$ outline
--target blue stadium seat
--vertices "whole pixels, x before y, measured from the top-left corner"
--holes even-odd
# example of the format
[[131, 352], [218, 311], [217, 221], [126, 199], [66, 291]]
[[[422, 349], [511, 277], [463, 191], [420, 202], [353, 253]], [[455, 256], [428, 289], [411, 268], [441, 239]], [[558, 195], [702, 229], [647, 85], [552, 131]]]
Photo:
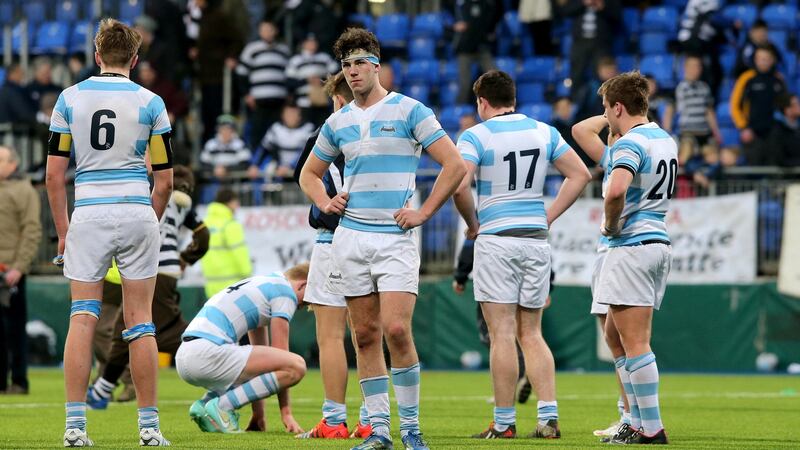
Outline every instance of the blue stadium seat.
[[561, 37], [560, 48], [561, 56], [564, 58], [569, 58], [571, 50], [572, 42], [573, 40], [571, 35]]
[[517, 108], [517, 112], [527, 115], [527, 116], [536, 120], [548, 123], [552, 120], [553, 110], [551, 105], [547, 103], [535, 103], [537, 104], [523, 105]]
[[571, 91], [571, 85], [567, 85], [567, 84], [563, 82], [558, 82], [560, 83], [556, 83], [556, 96], [560, 98], [561, 97], [570, 97]]
[[668, 52], [668, 45], [669, 35], [665, 32], [645, 32], [640, 35], [639, 42], [639, 52], [646, 55], [659, 54], [664, 54]]
[[666, 6], [670, 6], [682, 11], [684, 10], [688, 2], [688, 0], [664, 0], [663, 3]]
[[457, 82], [447, 82], [441, 84], [439, 88], [439, 104], [443, 107], [454, 106], [458, 100], [459, 86]]
[[423, 84], [414, 84], [406, 85], [403, 89], [403, 94], [427, 105], [430, 100], [430, 93], [431, 89], [427, 84], [421, 83]]
[[522, 37], [520, 41], [520, 47], [521, 53], [523, 58], [529, 58], [535, 56], [535, 51], [533, 37], [526, 33]]
[[0, 2], [0, 25], [11, 24], [14, 22], [14, 14], [15, 10], [13, 2]]
[[365, 28], [369, 30], [374, 31], [374, 21], [373, 17], [369, 14], [352, 14], [348, 16], [348, 22], [353, 23], [361, 24]]
[[441, 74], [441, 78], [442, 82], [457, 82], [459, 79], [459, 75], [458, 64], [456, 60], [446, 60], [442, 66]]
[[30, 1], [23, 4], [22, 9], [23, 16], [28, 20], [29, 24], [34, 24], [38, 25], [46, 20], [46, 7], [44, 1]]
[[66, 0], [65, 1], [57, 2], [55, 19], [58, 21], [73, 24], [79, 18], [81, 13], [80, 9], [80, 5], [78, 1]]
[[729, 102], [719, 102], [716, 108], [716, 114], [719, 126], [721, 127], [735, 128], [735, 125], [731, 116], [730, 106]]
[[527, 82], [532, 81], [548, 83], [555, 81], [556, 71], [556, 61], [554, 57], [542, 56], [525, 59], [522, 64], [521, 69], [519, 72], [518, 79], [521, 82]]
[[765, 7], [761, 13], [761, 17], [766, 23], [767, 21], [770, 30], [784, 30], [788, 31], [795, 30], [797, 26], [797, 7], [793, 5], [783, 4], [773, 4]]
[[563, 81], [570, 78], [570, 73], [571, 65], [568, 59], [562, 58], [557, 66], [556, 73], [556, 84], [563, 84]]
[[5, 68], [0, 67], [0, 85], [2, 85], [3, 84], [5, 80], [6, 72]]
[[69, 43], [70, 31], [68, 23], [55, 21], [56, 22], [44, 22], [38, 29], [35, 44], [31, 49], [31, 54], [64, 54], [68, 51]]
[[[20, 51], [22, 43], [22, 26], [21, 22], [12, 28], [12, 49], [13, 53], [18, 54]], [[28, 47], [31, 48], [34, 46], [35, 42], [36, 30], [36, 26], [28, 22], [27, 34], [28, 42]]]
[[517, 11], [509, 11], [504, 14], [502, 23], [501, 24], [502, 32], [514, 38], [518, 38], [522, 36], [523, 32], [523, 26], [519, 20], [519, 17]]
[[120, 20], [124, 20], [132, 22], [138, 17], [143, 14], [144, 4], [144, 0], [120, 0], [119, 7], [119, 12], [118, 16]]
[[663, 6], [651, 7], [646, 9], [642, 17], [641, 28], [649, 32], [656, 31], [666, 32], [672, 34], [676, 34], [679, 21], [679, 16], [678, 12], [675, 8]]
[[658, 84], [660, 89], [673, 89], [676, 85], [674, 70], [674, 57], [668, 54], [666, 55], [650, 55], [643, 57], [640, 63], [639, 69], [641, 73], [652, 75]]
[[495, 64], [498, 70], [504, 71], [509, 74], [515, 81], [518, 73], [517, 63], [516, 59], [508, 57], [499, 57], [495, 59]]
[[780, 225], [783, 221], [784, 212], [782, 202], [761, 197], [758, 208], [759, 225], [763, 231], [760, 236], [759, 243], [759, 250], [764, 254], [777, 254], [781, 251], [782, 229]]
[[375, 23], [375, 29], [376, 35], [384, 48], [399, 49], [405, 47], [409, 31], [409, 19], [407, 15], [403, 14], [388, 14], [379, 17]]
[[637, 66], [636, 61], [636, 57], [633, 55], [617, 55], [615, 58], [618, 70], [621, 72], [626, 72], [634, 70]]
[[738, 55], [737, 50], [733, 47], [729, 46], [725, 46], [720, 52], [719, 57], [719, 61], [723, 71], [723, 76], [731, 76], [733, 73]]
[[409, 60], [434, 59], [436, 51], [436, 45], [433, 38], [419, 37], [417, 38], [412, 38], [408, 46], [408, 54]]
[[624, 8], [622, 12], [622, 25], [625, 31], [625, 35], [629, 37], [636, 36], [640, 33], [641, 29], [641, 16], [639, 8]]
[[731, 78], [725, 78], [721, 81], [716, 98], [716, 102], [727, 102], [730, 98], [735, 83], [735, 79]]
[[413, 20], [411, 28], [410, 35], [413, 38], [419, 37], [430, 38], [438, 40], [442, 37], [444, 28], [444, 20], [441, 14], [437, 13], [418, 14]]
[[456, 105], [454, 106], [441, 108], [438, 118], [440, 123], [445, 130], [458, 130], [460, 117], [466, 114], [475, 114], [475, 107], [471, 105]]
[[720, 132], [723, 140], [722, 145], [724, 147], [740, 147], [739, 135], [739, 131], [734, 127], [720, 127]]
[[393, 58], [388, 62], [393, 71], [394, 79], [394, 86], [400, 86], [404, 85], [405, 78], [404, 77], [405, 70], [403, 61], [399, 58]]
[[768, 32], [768, 37], [770, 42], [774, 44], [778, 49], [782, 56], [789, 52], [788, 45], [788, 32], [783, 30], [773, 30], [771, 28]]
[[755, 5], [747, 4], [735, 4], [724, 7], [722, 15], [726, 22], [731, 25], [740, 20], [745, 29], [749, 29], [758, 16], [758, 10]]
[[545, 102], [545, 85], [537, 82], [526, 82], [517, 84], [517, 90], [516, 88], [517, 97], [516, 99], [518, 104], [533, 104]]
[[76, 23], [72, 29], [69, 40], [69, 47], [68, 49], [70, 53], [83, 52], [85, 49], [88, 35], [90, 40], [94, 32], [91, 22], [85, 21]]
[[778, 67], [779, 71], [787, 78], [794, 79], [796, 74], [797, 64], [797, 54], [793, 52], [784, 52], [781, 57], [782, 59]]
[[429, 86], [433, 86], [439, 84], [439, 65], [437, 60], [415, 60], [409, 62], [405, 73], [404, 82], [410, 84], [426, 84]]

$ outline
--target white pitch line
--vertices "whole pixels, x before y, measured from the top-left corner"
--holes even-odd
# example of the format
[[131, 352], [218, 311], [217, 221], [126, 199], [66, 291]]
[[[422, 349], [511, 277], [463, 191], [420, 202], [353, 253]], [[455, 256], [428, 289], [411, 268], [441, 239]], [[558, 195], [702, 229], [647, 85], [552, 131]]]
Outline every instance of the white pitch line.
[[[743, 399], [747, 398], [766, 399], [791, 398], [800, 397], [800, 393], [793, 392], [789, 393], [773, 392], [684, 392], [671, 394], [660, 394], [660, 398], [678, 398], [683, 399], [706, 398], [714, 398]], [[421, 396], [421, 402], [452, 401], [486, 401], [491, 397], [478, 395], [472, 396]], [[63, 403], [54, 403], [0, 403], [0, 409], [23, 409], [63, 407]], [[616, 399], [617, 395], [605, 394], [563, 394], [558, 396], [558, 400], [595, 400]], [[321, 402], [321, 397], [293, 397], [291, 402], [304, 404]], [[160, 400], [159, 405], [190, 405], [192, 400]], [[109, 407], [117, 407], [125, 404], [110, 402]], [[348, 401], [356, 402], [360, 399], [352, 396]]]

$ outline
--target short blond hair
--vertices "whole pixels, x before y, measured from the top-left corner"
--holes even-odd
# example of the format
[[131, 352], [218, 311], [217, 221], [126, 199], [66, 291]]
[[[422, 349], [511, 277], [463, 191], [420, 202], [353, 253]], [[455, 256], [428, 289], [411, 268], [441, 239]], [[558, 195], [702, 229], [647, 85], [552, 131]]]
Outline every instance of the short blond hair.
[[300, 281], [307, 280], [309, 272], [310, 264], [309, 262], [305, 262], [296, 265], [287, 270], [284, 274], [288, 280], [293, 281]]
[[136, 55], [142, 42], [142, 38], [138, 31], [112, 18], [106, 18], [100, 22], [97, 33], [94, 40], [97, 51], [103, 63], [111, 67], [126, 67]]
[[325, 81], [323, 88], [326, 95], [332, 99], [335, 95], [341, 95], [348, 103], [352, 101], [354, 97], [351, 89], [347, 83], [344, 75], [342, 71], [328, 77]]

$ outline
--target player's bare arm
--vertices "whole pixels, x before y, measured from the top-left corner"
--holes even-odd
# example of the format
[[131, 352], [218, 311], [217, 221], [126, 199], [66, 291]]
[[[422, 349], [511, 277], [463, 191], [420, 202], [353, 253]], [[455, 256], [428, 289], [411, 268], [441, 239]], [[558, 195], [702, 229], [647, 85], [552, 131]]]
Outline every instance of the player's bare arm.
[[66, 181], [65, 174], [70, 159], [58, 156], [48, 156], [46, 172], [46, 185], [49, 202], [58, 238], [58, 254], [63, 256], [65, 248], [65, 241], [69, 223], [69, 219], [67, 211]]
[[430, 145], [427, 150], [431, 157], [443, 167], [436, 180], [431, 193], [419, 210], [403, 208], [395, 212], [394, 217], [400, 227], [404, 229], [410, 229], [422, 225], [440, 208], [455, 191], [466, 173], [466, 167], [453, 142], [448, 136], [444, 136]]
[[604, 202], [605, 220], [602, 230], [603, 235], [608, 236], [614, 236], [619, 234], [622, 229], [622, 223], [621, 216], [625, 203], [625, 199], [627, 190], [633, 180], [633, 173], [625, 168], [617, 168], [612, 171]]
[[[270, 321], [270, 335], [272, 346], [278, 349], [289, 351], [289, 333], [290, 325], [288, 320], [278, 317], [273, 317]], [[281, 417], [283, 423], [287, 431], [294, 434], [303, 432], [303, 430], [294, 418], [292, 413], [289, 393], [289, 389], [282, 389], [278, 394]]]
[[[476, 239], [479, 225], [474, 200], [472, 193], [471, 186], [474, 179], [477, 166], [473, 163], [469, 161], [465, 161], [466, 169], [466, 174], [457, 189], [453, 196], [455, 205], [460, 215], [465, 221], [467, 225], [466, 235], [467, 239]], [[463, 285], [461, 289], [463, 292]]]
[[591, 174], [586, 166], [574, 150], [570, 149], [553, 162], [555, 167], [565, 178], [557, 195], [553, 202], [547, 211], [547, 217], [548, 227], [559, 217], [575, 202], [591, 179]]
[[591, 159], [597, 163], [601, 160], [606, 147], [605, 143], [600, 139], [599, 135], [608, 125], [607, 119], [602, 115], [598, 115], [586, 119], [573, 125], [572, 130], [572, 135], [578, 145]]
[[312, 153], [304, 165], [301, 171], [299, 181], [301, 188], [306, 195], [323, 213], [332, 214], [343, 215], [346, 207], [349, 196], [346, 192], [341, 192], [331, 199], [328, 195], [322, 179], [331, 164], [324, 161]]

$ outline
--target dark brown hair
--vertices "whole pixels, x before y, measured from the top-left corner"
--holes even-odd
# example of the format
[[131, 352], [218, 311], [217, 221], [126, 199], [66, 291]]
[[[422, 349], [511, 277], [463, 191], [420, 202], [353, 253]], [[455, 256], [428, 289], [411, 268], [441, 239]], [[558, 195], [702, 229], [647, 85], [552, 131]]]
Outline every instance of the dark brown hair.
[[352, 101], [354, 98], [352, 91], [347, 83], [344, 75], [342, 71], [328, 77], [325, 82], [323, 88], [326, 95], [331, 98], [335, 95], [340, 95], [348, 102]]
[[98, 52], [103, 63], [111, 67], [126, 67], [137, 53], [142, 42], [142, 38], [139, 32], [114, 19], [106, 18], [100, 22], [97, 34], [95, 36], [95, 45]]
[[624, 105], [629, 115], [634, 116], [642, 116], [647, 114], [648, 108], [648, 83], [646, 78], [637, 71], [633, 71], [620, 74], [604, 82], [596, 92], [602, 97], [612, 106], [617, 103]]
[[337, 60], [341, 60], [348, 56], [353, 50], [362, 49], [380, 58], [380, 45], [375, 35], [371, 32], [362, 28], [348, 28], [345, 32], [341, 34], [334, 44], [332, 49]]
[[516, 103], [516, 90], [514, 82], [508, 73], [497, 70], [491, 70], [480, 76], [473, 85], [473, 91], [476, 97], [481, 98], [485, 98], [491, 106], [496, 108], [503, 107], [513, 107]]

